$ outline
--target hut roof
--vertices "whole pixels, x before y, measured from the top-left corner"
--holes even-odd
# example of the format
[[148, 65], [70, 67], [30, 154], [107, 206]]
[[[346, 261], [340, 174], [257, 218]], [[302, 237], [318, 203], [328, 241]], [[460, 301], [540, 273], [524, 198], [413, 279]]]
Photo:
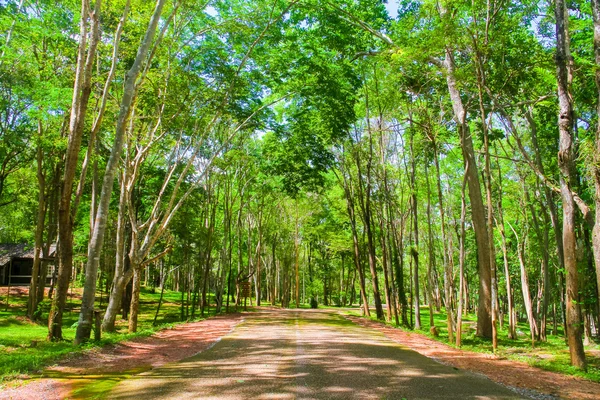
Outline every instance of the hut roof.
[[[18, 244], [0, 244], [0, 266], [6, 265], [10, 262], [11, 258], [34, 258], [34, 246], [23, 243]], [[50, 247], [49, 255], [52, 256], [56, 251], [56, 245], [52, 244]]]

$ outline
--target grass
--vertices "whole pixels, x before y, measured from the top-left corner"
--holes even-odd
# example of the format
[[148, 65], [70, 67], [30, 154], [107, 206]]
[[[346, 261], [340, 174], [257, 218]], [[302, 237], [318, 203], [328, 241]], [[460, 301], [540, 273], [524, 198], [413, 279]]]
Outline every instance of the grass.
[[[529, 327], [527, 322], [520, 322], [517, 326], [517, 340], [508, 339], [507, 322], [503, 328], [498, 328], [498, 346], [497, 355], [508, 359], [526, 362], [530, 365], [547, 370], [580, 377], [600, 383], [600, 346], [596, 343], [586, 347], [586, 353], [588, 365], [588, 371], [583, 371], [571, 366], [568, 347], [565, 342], [564, 336], [547, 334], [547, 342], [535, 341], [535, 347], [532, 347]], [[468, 313], [463, 319], [462, 349], [480, 353], [493, 353], [491, 340], [481, 338], [475, 335], [476, 315]], [[439, 313], [434, 311], [434, 324], [440, 334], [436, 337], [429, 332], [429, 307], [421, 307], [421, 321], [422, 329], [416, 331], [430, 338], [456, 348], [455, 343], [448, 343], [448, 337], [446, 315], [443, 309]], [[351, 315], [361, 316], [361, 311], [354, 310], [346, 312]], [[398, 327], [394, 322], [387, 324]], [[371, 319], [377, 320], [372, 314]], [[563, 327], [559, 327], [560, 334]]]
[[[26, 374], [36, 373], [45, 367], [53, 364], [70, 354], [76, 354], [91, 348], [112, 344], [137, 337], [148, 336], [161, 329], [167, 328], [181, 322], [181, 293], [165, 290], [156, 327], [152, 325], [160, 293], [158, 290], [154, 292], [149, 289], [142, 288], [140, 299], [140, 310], [138, 322], [138, 332], [131, 334], [127, 333], [127, 320], [117, 320], [115, 333], [103, 333], [101, 342], [90, 342], [81, 346], [74, 346], [72, 342], [74, 338], [80, 303], [77, 296], [82, 291], [75, 289], [75, 295], [69, 297], [63, 319], [63, 342], [50, 342], [46, 341], [48, 330], [45, 322], [39, 323], [33, 323], [25, 317], [27, 297], [23, 294], [19, 295], [11, 294], [8, 311], [4, 301], [0, 305], [0, 384]], [[51, 300], [45, 299], [42, 305], [42, 321], [46, 321]], [[214, 308], [210, 308], [208, 315], [214, 315]], [[194, 320], [202, 319], [197, 311]]]
[[151, 369], [148, 365], [121, 372], [104, 372], [101, 374], [91, 374], [81, 375], [53, 370], [44, 372], [44, 377], [57, 380], [65, 380], [69, 381], [72, 388], [71, 395], [73, 399], [103, 399], [107, 398], [111, 390], [121, 381]]

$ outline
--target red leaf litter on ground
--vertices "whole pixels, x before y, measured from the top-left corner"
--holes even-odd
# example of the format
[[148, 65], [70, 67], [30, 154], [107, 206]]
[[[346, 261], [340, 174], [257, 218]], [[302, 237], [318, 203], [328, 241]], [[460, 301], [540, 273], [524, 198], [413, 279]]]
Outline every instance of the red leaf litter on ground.
[[61, 379], [48, 378], [25, 380], [16, 384], [23, 384], [0, 392], [0, 399], [16, 399], [49, 400], [69, 398], [76, 380], [83, 379], [88, 375], [116, 374], [134, 370], [141, 371], [193, 356], [211, 347], [222, 337], [231, 331], [243, 318], [241, 314], [228, 314], [197, 322], [179, 325], [172, 329], [163, 330], [150, 337], [146, 337], [124, 342], [115, 345], [93, 350], [65, 359], [57, 365], [44, 370], [44, 375], [53, 376], [61, 376]]
[[344, 316], [348, 319], [362, 326], [378, 330], [394, 341], [426, 356], [448, 365], [468, 371], [485, 375], [491, 380], [507, 386], [531, 390], [557, 397], [567, 399], [574, 399], [595, 400], [600, 399], [600, 384], [580, 378], [543, 370], [518, 361], [502, 359], [490, 354], [475, 353], [454, 348], [429, 338], [421, 334], [390, 327], [382, 323], [369, 320], [360, 317]]

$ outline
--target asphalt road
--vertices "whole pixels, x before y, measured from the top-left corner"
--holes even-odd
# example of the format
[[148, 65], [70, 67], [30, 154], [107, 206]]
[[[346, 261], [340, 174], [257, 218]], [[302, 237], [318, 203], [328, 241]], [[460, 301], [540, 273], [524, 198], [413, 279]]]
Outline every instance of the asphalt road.
[[249, 314], [245, 320], [213, 347], [193, 357], [149, 371], [119, 383], [111, 393], [111, 398], [118, 399], [392, 399], [522, 399], [518, 394], [483, 377], [457, 370], [421, 355], [390, 340], [377, 331], [359, 326], [332, 312], [311, 310], [295, 311], [277, 310]]

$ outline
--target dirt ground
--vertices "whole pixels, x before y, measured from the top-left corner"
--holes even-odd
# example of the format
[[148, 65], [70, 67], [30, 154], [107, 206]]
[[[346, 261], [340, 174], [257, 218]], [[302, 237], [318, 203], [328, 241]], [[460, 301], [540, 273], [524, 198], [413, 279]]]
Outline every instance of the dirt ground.
[[107, 394], [107, 398], [125, 400], [135, 398], [168, 400], [174, 399], [231, 400], [249, 399], [254, 400], [291, 400], [295, 399], [352, 400], [408, 399], [413, 400], [451, 399], [460, 400], [497, 400], [524, 399], [523, 394], [497, 384], [482, 376], [444, 365], [396, 343], [377, 330], [357, 325], [341, 317], [331, 310], [263, 310], [247, 315], [244, 321], [209, 350], [179, 362], [165, 365], [121, 381]]
[[364, 318], [345, 316], [350, 320], [362, 326], [376, 329], [384, 334], [393, 341], [406, 346], [424, 355], [460, 369], [482, 374], [494, 381], [508, 386], [532, 390], [564, 399], [583, 399], [587, 400], [600, 399], [600, 384], [583, 379], [543, 370], [530, 366], [526, 363], [499, 358], [493, 355], [471, 352], [457, 349], [431, 339], [421, 334], [406, 331], [389, 327], [381, 323], [368, 320]]

